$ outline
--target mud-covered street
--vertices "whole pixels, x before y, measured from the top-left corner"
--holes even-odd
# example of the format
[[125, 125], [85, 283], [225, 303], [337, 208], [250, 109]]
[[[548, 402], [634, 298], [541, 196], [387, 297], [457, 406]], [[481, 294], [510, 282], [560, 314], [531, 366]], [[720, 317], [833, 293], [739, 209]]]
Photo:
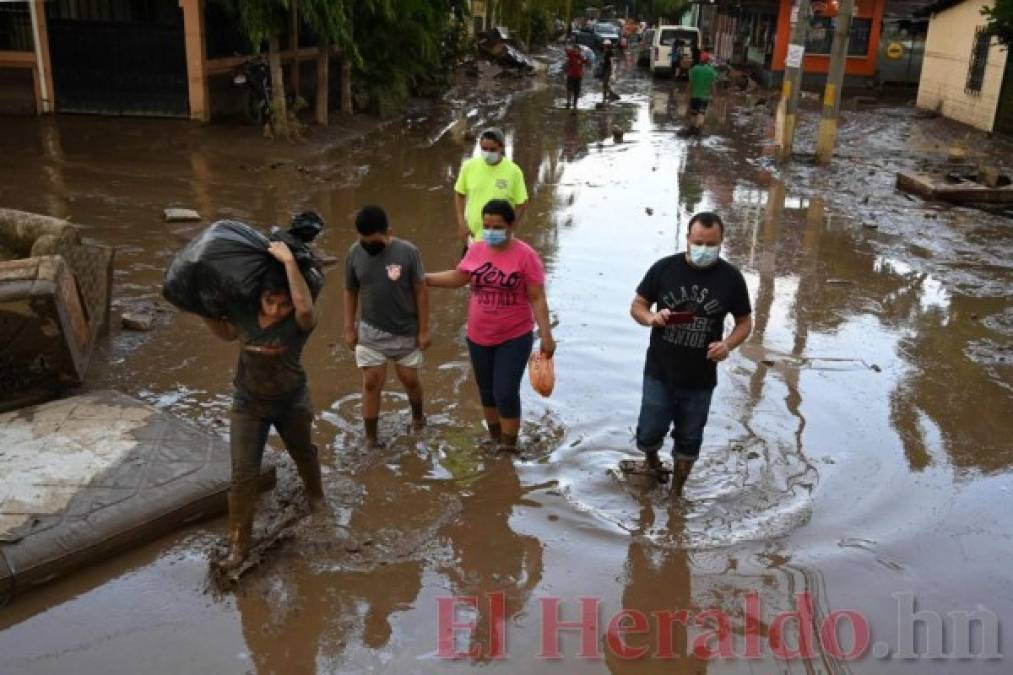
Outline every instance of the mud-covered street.
[[[546, 260], [548, 298], [558, 343], [556, 392], [545, 400], [524, 383], [523, 457], [496, 456], [481, 447], [482, 417], [464, 341], [466, 291], [433, 293], [433, 337], [423, 374], [430, 425], [410, 434], [408, 401], [391, 375], [380, 420], [384, 450], [360, 452], [360, 376], [341, 336], [341, 263], [331, 269], [320, 303], [320, 323], [304, 351], [334, 524], [298, 527], [233, 594], [209, 591], [207, 554], [224, 536], [224, 519], [188, 526], [177, 534], [50, 584], [0, 609], [0, 673], [151, 673], [470, 672], [479, 666], [505, 672], [828, 673], [1008, 673], [1006, 661], [905, 658], [905, 610], [938, 612], [954, 640], [951, 613], [984, 610], [1013, 620], [1013, 513], [1013, 234], [1010, 217], [923, 201], [894, 190], [896, 170], [944, 162], [951, 147], [1009, 162], [1013, 145], [943, 120], [918, 117], [907, 99], [844, 109], [838, 156], [827, 169], [805, 158], [819, 113], [806, 108], [795, 160], [780, 169], [769, 159], [770, 112], [759, 95], [725, 93], [714, 99], [703, 139], [681, 139], [678, 104], [668, 105], [671, 80], [652, 81], [629, 62], [618, 64], [618, 102], [602, 112], [590, 77], [579, 114], [566, 111], [560, 76], [505, 97], [455, 96], [350, 143], [312, 129], [304, 141], [289, 144], [262, 138], [251, 128], [97, 117], [4, 118], [0, 135], [0, 204], [61, 217], [86, 226], [85, 236], [117, 247], [114, 309], [160, 309], [152, 333], [112, 332], [90, 366], [89, 389], [121, 389], [217, 434], [226, 434], [236, 347], [216, 341], [197, 318], [170, 311], [160, 298], [162, 274], [172, 255], [209, 221], [232, 217], [266, 229], [309, 207], [328, 222], [317, 249], [341, 260], [356, 237], [351, 218], [363, 204], [382, 204], [397, 235], [419, 245], [427, 270], [450, 269], [458, 259], [451, 188], [461, 161], [476, 151], [475, 132], [493, 121], [507, 131], [507, 154], [524, 169], [532, 204], [519, 235]], [[684, 247], [689, 216], [700, 210], [718, 211], [728, 225], [723, 255], [743, 270], [753, 304], [754, 334], [722, 365], [701, 457], [680, 503], [646, 480], [620, 474], [618, 460], [640, 456], [633, 443], [649, 332], [628, 317], [636, 286], [654, 261]], [[851, 609], [866, 620], [872, 636], [858, 659], [823, 645], [812, 660], [780, 661], [766, 645], [776, 615], [797, 608], [802, 593], [811, 594], [816, 632], [833, 612]], [[699, 618], [708, 609], [729, 617], [736, 657], [707, 660], [685, 656], [709, 624], [669, 625], [675, 659], [658, 658], [657, 612], [684, 610]], [[583, 597], [599, 600], [599, 622], [585, 646], [578, 631], [563, 632], [559, 659], [547, 658], [542, 634], [557, 600], [562, 620], [577, 621]], [[478, 625], [472, 642], [460, 631], [455, 649], [478, 655], [451, 661], [440, 657], [439, 608], [451, 597], [477, 596], [477, 610], [458, 602], [454, 620]], [[648, 646], [647, 657], [623, 660], [607, 638], [608, 621], [623, 608], [647, 614], [649, 627], [623, 637], [628, 647]], [[300, 491], [284, 452], [267, 453], [282, 468], [276, 494], [261, 498], [260, 525]], [[762, 654], [745, 659], [746, 601], [758, 601]], [[195, 208], [206, 223], [165, 224], [161, 212], [167, 205]], [[501, 659], [489, 635], [499, 625], [507, 638]]]

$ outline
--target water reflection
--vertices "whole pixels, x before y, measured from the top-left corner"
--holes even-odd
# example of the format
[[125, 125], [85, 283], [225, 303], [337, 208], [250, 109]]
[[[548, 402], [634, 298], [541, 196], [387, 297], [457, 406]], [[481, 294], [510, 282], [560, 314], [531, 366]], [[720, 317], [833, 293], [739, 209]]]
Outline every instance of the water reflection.
[[510, 458], [501, 458], [482, 476], [470, 484], [461, 498], [462, 511], [459, 519], [442, 532], [449, 540], [453, 555], [452, 561], [441, 570], [449, 578], [455, 596], [477, 596], [479, 600], [471, 644], [459, 646], [459, 652], [474, 649], [479, 654], [478, 661], [486, 660], [494, 649], [488, 642], [492, 617], [490, 604], [486, 601], [486, 593], [502, 593], [505, 603], [506, 624], [511, 625], [528, 604], [531, 594], [541, 581], [543, 573], [543, 544], [538, 538], [517, 533], [509, 524], [517, 506], [524, 504], [526, 493], [535, 488], [523, 487]]

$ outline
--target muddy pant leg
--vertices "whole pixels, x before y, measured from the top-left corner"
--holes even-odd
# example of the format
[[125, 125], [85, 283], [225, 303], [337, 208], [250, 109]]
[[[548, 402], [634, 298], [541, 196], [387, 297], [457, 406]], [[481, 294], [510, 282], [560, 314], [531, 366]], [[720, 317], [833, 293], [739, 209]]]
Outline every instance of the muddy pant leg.
[[677, 389], [674, 393], [674, 404], [673, 415], [674, 427], [672, 433], [675, 443], [673, 455], [676, 460], [682, 459], [694, 461], [698, 458], [703, 438], [704, 429], [708, 418], [714, 388], [708, 388], [699, 390], [687, 389]]
[[307, 495], [311, 502], [323, 501], [323, 489], [317, 448], [312, 441], [312, 431], [313, 411], [307, 395], [303, 395], [298, 401], [273, 420], [276, 429], [284, 442], [287, 452], [292, 458], [305, 487]]
[[655, 453], [659, 451], [671, 426], [673, 417], [673, 398], [669, 387], [666, 383], [645, 374], [643, 380], [642, 399], [636, 433], [637, 448], [646, 453]]
[[519, 419], [521, 415], [520, 384], [533, 346], [533, 333], [527, 334], [495, 346], [493, 372], [493, 394], [498, 412], [501, 418], [512, 419]]
[[265, 418], [260, 416], [249, 410], [233, 408], [230, 417], [230, 444], [232, 476], [233, 483], [237, 483], [259, 474], [264, 449], [271, 423]]

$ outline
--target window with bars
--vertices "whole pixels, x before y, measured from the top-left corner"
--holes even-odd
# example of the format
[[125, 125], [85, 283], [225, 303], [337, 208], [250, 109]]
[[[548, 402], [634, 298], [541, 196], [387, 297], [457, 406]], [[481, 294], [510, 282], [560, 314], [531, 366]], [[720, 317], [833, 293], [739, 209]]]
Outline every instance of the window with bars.
[[968, 94], [980, 94], [983, 84], [992, 34], [983, 26], [979, 26], [975, 32], [965, 89]]

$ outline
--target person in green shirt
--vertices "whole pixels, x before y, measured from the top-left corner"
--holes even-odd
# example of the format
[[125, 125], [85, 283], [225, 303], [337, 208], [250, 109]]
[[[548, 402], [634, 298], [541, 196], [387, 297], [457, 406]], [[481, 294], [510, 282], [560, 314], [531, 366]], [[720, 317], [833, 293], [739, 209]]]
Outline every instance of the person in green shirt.
[[699, 134], [703, 126], [706, 111], [713, 93], [714, 85], [718, 73], [710, 63], [710, 55], [706, 52], [701, 52], [699, 62], [690, 69], [689, 74], [689, 133]]
[[490, 200], [505, 199], [514, 207], [517, 216], [515, 226], [519, 225], [526, 209], [528, 198], [523, 173], [520, 167], [504, 156], [505, 136], [499, 128], [489, 128], [480, 135], [481, 156], [472, 158], [463, 163], [455, 185], [455, 209], [460, 239], [466, 252], [469, 241], [481, 240], [483, 232], [482, 221], [482, 209]]

